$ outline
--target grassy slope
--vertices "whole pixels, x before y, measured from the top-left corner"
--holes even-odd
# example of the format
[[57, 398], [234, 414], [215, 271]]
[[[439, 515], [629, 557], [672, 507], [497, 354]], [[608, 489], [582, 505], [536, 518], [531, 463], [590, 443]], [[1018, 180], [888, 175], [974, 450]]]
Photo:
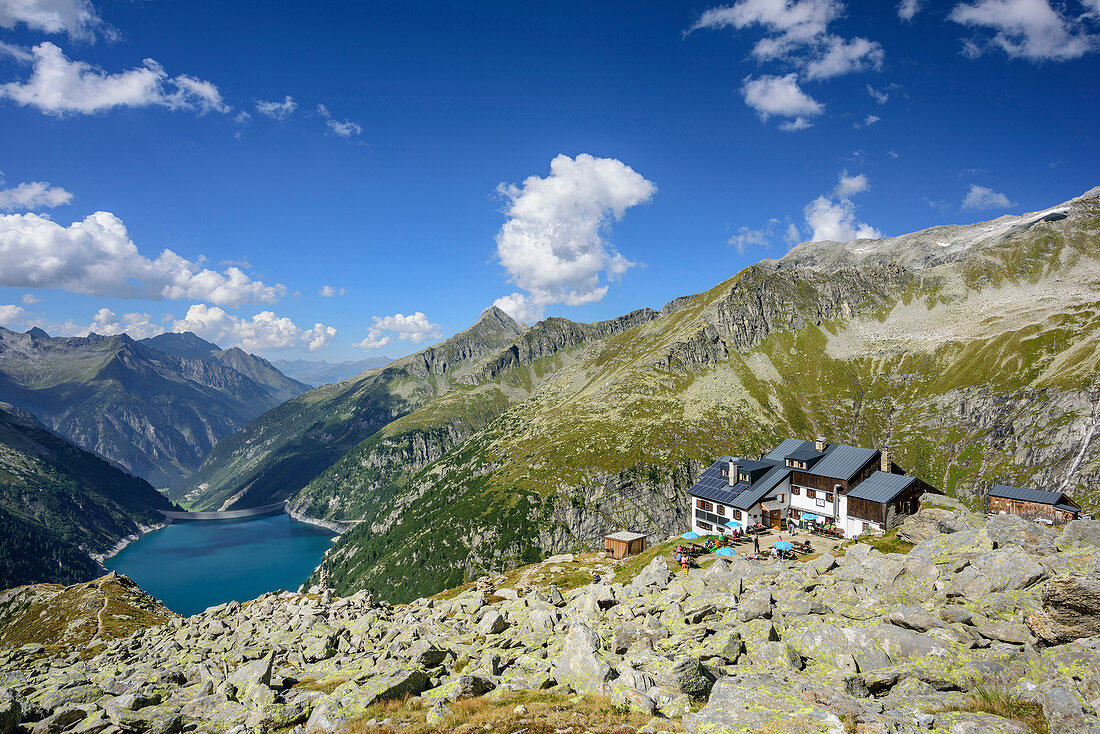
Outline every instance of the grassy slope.
[[[752, 455], [786, 436], [828, 435], [831, 440], [878, 446], [888, 439], [897, 462], [933, 485], [962, 495], [990, 480], [1059, 482], [1081, 443], [1069, 426], [1080, 426], [1100, 363], [1100, 303], [1085, 298], [1051, 313], [1025, 308], [968, 325], [966, 335], [920, 333], [920, 318], [935, 324], [977, 291], [1001, 300], [1034, 285], [1042, 292], [1054, 276], [1100, 258], [1095, 226], [1067, 236], [1039, 227], [1024, 238], [977, 254], [963, 262], [922, 272], [920, 278], [900, 276], [879, 291], [865, 283], [853, 290], [864, 298], [854, 318], [826, 307], [829, 286], [812, 274], [749, 269], [669, 315], [600, 342], [575, 363], [564, 366], [528, 399], [516, 404], [455, 451], [401, 482], [367, 513], [377, 522], [358, 524], [341, 539], [329, 562], [340, 589], [369, 586], [390, 599], [405, 599], [456, 584], [477, 573], [500, 570], [539, 558], [561, 502], [578, 503], [580, 512], [597, 510], [574, 490], [615, 472], [658, 473], [678, 463], [728, 453]], [[719, 316], [752, 314], [751, 301], [762, 294], [787, 304], [790, 320], [747, 335]], [[1093, 446], [1069, 487], [1087, 507], [1095, 503], [1096, 450]], [[726, 357], [695, 359], [683, 344], [705, 344], [713, 331], [726, 348]], [[878, 326], [919, 332], [893, 341], [864, 338], [863, 331]], [[826, 317], [817, 322], [796, 317], [808, 311]], [[828, 278], [856, 277], [850, 273], [831, 273]], [[839, 348], [847, 340], [859, 349]]]
[[45, 580], [67, 582], [89, 579], [100, 570], [86, 554], [106, 551], [125, 536], [136, 531], [139, 524], [150, 524], [164, 520], [156, 509], [171, 509], [171, 503], [144, 481], [124, 473], [103, 460], [72, 445], [33, 422], [28, 416], [20, 416], [0, 410], [0, 522], [5, 528], [0, 534], [0, 588]]

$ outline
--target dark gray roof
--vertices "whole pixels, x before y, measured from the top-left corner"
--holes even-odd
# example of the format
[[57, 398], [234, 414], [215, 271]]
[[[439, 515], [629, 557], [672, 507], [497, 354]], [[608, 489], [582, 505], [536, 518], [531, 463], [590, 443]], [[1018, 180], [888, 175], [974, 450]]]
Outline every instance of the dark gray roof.
[[[851, 446], [829, 444], [821, 459], [804, 471], [809, 474], [848, 481], [876, 455], [878, 450]], [[817, 456], [814, 442], [795, 439], [786, 439], [765, 456], [766, 460], [783, 461], [788, 457], [807, 450]]]
[[702, 472], [696, 482], [689, 491], [690, 495], [703, 498], [742, 510], [750, 510], [790, 473], [791, 469], [773, 462], [767, 464], [772, 467], [762, 476], [752, 483], [740, 482], [731, 486], [727, 478], [722, 475], [722, 466], [730, 460], [724, 456]]
[[1060, 503], [1064, 497], [1063, 493], [1058, 492], [1038, 490], [999, 484], [995, 484], [989, 491], [989, 496], [1052, 505]]
[[807, 442], [806, 445], [789, 454], [785, 458], [793, 459], [803, 461], [810, 461], [822, 457], [825, 452], [816, 450], [816, 444]]
[[1064, 504], [1056, 504], [1053, 508], [1076, 514], [1081, 512], [1081, 509], [1070, 505]]
[[876, 471], [850, 491], [847, 495], [849, 499], [861, 499], [878, 503], [886, 503], [891, 501], [908, 488], [916, 479], [915, 477]]
[[733, 507], [743, 510], [749, 510], [763, 499], [780, 483], [790, 474], [791, 469], [782, 465], [777, 465], [751, 484], [746, 487], [745, 491], [741, 492], [733, 502]]
[[761, 469], [769, 469], [775, 466], [777, 462], [767, 461], [762, 461], [746, 459], [739, 459], [736, 464], [740, 470], [750, 471], [749, 472]]

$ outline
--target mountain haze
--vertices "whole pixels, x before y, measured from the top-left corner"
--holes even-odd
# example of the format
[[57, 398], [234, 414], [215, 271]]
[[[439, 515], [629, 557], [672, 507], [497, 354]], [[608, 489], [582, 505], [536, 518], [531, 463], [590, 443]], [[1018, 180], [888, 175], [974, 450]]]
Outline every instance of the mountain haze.
[[384, 366], [392, 361], [391, 357], [381, 356], [360, 360], [331, 363], [323, 360], [311, 360], [299, 359], [293, 360], [279, 359], [272, 362], [273, 366], [285, 375], [311, 386], [318, 386], [345, 381], [370, 369]]

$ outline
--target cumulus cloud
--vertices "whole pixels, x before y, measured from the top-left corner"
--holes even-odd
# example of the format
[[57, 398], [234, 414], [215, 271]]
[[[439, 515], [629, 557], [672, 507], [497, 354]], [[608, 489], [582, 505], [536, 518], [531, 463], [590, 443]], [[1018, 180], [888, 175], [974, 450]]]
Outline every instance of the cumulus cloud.
[[255, 105], [258, 112], [266, 116], [274, 119], [283, 120], [291, 114], [297, 109], [297, 104], [291, 96], [287, 95], [283, 102], [279, 102], [260, 100], [255, 100]]
[[897, 12], [900, 19], [907, 21], [911, 21], [922, 8], [922, 0], [902, 0], [897, 7]]
[[381, 348], [390, 344], [395, 340], [408, 341], [417, 344], [429, 339], [437, 339], [443, 337], [442, 327], [438, 324], [430, 322], [424, 313], [418, 311], [409, 315], [398, 313], [383, 317], [373, 316], [373, 325], [369, 328], [367, 337], [352, 345], [365, 349]]
[[829, 25], [843, 14], [845, 8], [839, 0], [740, 0], [732, 4], [706, 10], [690, 30], [731, 28], [738, 31], [753, 28], [762, 29], [765, 35], [753, 45], [752, 54], [758, 61], [779, 59], [787, 61], [804, 70], [806, 79], [823, 79], [864, 70], [881, 68], [884, 53], [881, 45], [874, 41], [859, 37], [848, 40], [829, 32]]
[[332, 298], [338, 295], [343, 295], [347, 292], [345, 288], [335, 288], [329, 285], [325, 285], [319, 290], [318, 295], [321, 297]]
[[969, 190], [962, 203], [962, 208], [966, 210], [997, 209], [1004, 209], [1014, 205], [1005, 194], [995, 191], [990, 188], [971, 183]]
[[[0, 190], [0, 211], [27, 210], [33, 209], [50, 208], [69, 204], [73, 198], [71, 193], [60, 187], [53, 186], [46, 182], [39, 181], [20, 184], [14, 187]], [[0, 185], [4, 184], [0, 179]]]
[[222, 346], [238, 346], [247, 351], [294, 348], [304, 348], [315, 351], [329, 344], [337, 334], [337, 329], [317, 323], [310, 329], [303, 329], [286, 317], [279, 317], [271, 311], [263, 311], [254, 315], [251, 319], [234, 316], [219, 307], [202, 304], [192, 304], [184, 318], [172, 321], [171, 331], [178, 332], [191, 331]]
[[501, 184], [497, 189], [508, 201], [506, 212], [508, 219], [496, 236], [497, 258], [521, 291], [497, 300], [496, 304], [515, 318], [526, 321], [537, 320], [549, 304], [579, 305], [601, 300], [609, 289], [606, 280], [617, 280], [634, 264], [621, 255], [605, 238], [613, 221], [621, 220], [627, 209], [650, 200], [657, 187], [620, 160], [580, 154], [574, 159], [562, 154], [552, 160], [550, 173], [547, 177], [530, 176], [520, 186]]
[[115, 33], [104, 23], [91, 3], [86, 0], [0, 0], [0, 27], [11, 29], [20, 23], [31, 30], [54, 34], [66, 34], [71, 38], [77, 40], [93, 40], [98, 32], [112, 38]]
[[810, 126], [804, 117], [818, 115], [824, 110], [823, 105], [805, 93], [799, 86], [796, 74], [792, 73], [783, 76], [764, 75], [758, 78], [746, 77], [743, 81], [741, 93], [747, 105], [756, 111], [762, 120], [766, 121], [772, 116], [795, 118], [790, 129], [803, 129]]
[[832, 195], [837, 198], [849, 198], [853, 195], [867, 191], [869, 188], [869, 182], [866, 176], [862, 173], [851, 177], [845, 169], [840, 175], [839, 181]]
[[824, 41], [821, 55], [808, 62], [805, 67], [805, 77], [810, 80], [820, 80], [871, 69], [877, 70], [881, 69], [884, 56], [883, 49], [878, 43], [859, 37], [847, 41], [833, 35]]
[[27, 293], [22, 296], [22, 302], [26, 305], [32, 305], [39, 302], [41, 300], [33, 294]]
[[0, 305], [0, 325], [11, 325], [19, 322], [25, 314], [25, 310], [21, 307], [13, 304]]
[[[969, 56], [981, 55], [988, 47], [998, 47], [1011, 57], [1022, 58], [1033, 61], [1061, 61], [1078, 58], [1098, 48], [1098, 37], [1092, 32], [1092, 22], [1097, 18], [1095, 13], [1087, 12], [1077, 17], [1066, 15], [1064, 7], [1057, 9], [1046, 0], [979, 0], [972, 3], [960, 3], [950, 12], [949, 19], [959, 24], [986, 31], [992, 37], [981, 37], [967, 41], [964, 48]], [[1095, 3], [1089, 3], [1093, 10], [1100, 10]]]
[[828, 241], [847, 242], [857, 239], [882, 237], [881, 233], [870, 225], [856, 221], [856, 208], [850, 196], [869, 190], [869, 182], [863, 174], [852, 176], [843, 170], [833, 193], [819, 197], [805, 207], [804, 214], [806, 223], [812, 233], [811, 239], [815, 241]]
[[120, 317], [108, 308], [99, 308], [93, 319], [92, 323], [82, 332], [86, 334], [92, 332], [106, 336], [111, 336], [125, 333], [134, 339], [140, 339], [152, 337], [163, 333], [167, 330], [160, 324], [154, 321], [149, 313], [126, 313]]
[[270, 286], [251, 278], [239, 267], [229, 267], [220, 273], [165, 249], [155, 260], [144, 257], [130, 238], [124, 223], [112, 213], [99, 211], [65, 228], [47, 216], [33, 213], [0, 215], [0, 285], [18, 288], [52, 288], [81, 293], [128, 298], [171, 299], [200, 299], [223, 305], [276, 301], [285, 293], [285, 286], [278, 284]]
[[71, 60], [54, 44], [45, 41], [32, 49], [33, 66], [30, 78], [24, 82], [12, 82], [0, 85], [0, 98], [8, 98], [20, 105], [36, 107], [45, 114], [55, 115], [96, 113], [119, 107], [142, 107], [159, 106], [174, 110], [191, 110], [203, 114], [211, 111], [228, 112], [230, 108], [223, 101], [219, 90], [214, 84], [185, 75], [170, 78], [160, 64], [151, 59], [145, 59], [142, 66], [118, 73], [111, 74], [84, 62]]

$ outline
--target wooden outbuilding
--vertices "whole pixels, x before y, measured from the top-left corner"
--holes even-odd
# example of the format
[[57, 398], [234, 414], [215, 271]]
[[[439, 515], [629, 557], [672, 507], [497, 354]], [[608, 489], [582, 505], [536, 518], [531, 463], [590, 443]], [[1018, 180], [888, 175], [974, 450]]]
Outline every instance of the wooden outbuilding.
[[605, 553], [613, 559], [621, 559], [629, 555], [633, 555], [643, 552], [647, 546], [647, 538], [646, 534], [621, 531], [605, 536]]
[[1001, 513], [1015, 514], [1028, 519], [1054, 524], [1062, 524], [1077, 518], [1082, 510], [1079, 505], [1063, 493], [1055, 491], [1046, 491], [999, 484], [994, 484], [988, 492], [988, 512], [996, 514]]

